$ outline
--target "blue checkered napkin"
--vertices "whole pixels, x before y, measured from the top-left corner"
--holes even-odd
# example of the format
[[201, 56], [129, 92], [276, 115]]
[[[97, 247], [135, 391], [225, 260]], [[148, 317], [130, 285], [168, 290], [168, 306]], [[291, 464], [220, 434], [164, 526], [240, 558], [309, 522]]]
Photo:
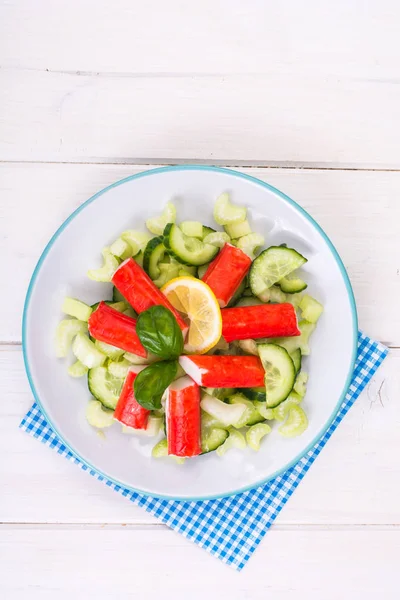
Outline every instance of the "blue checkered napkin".
[[242, 569], [275, 519], [345, 415], [369, 381], [387, 354], [388, 349], [359, 332], [357, 359], [352, 382], [336, 417], [324, 435], [306, 455], [295, 465], [284, 473], [263, 486], [226, 498], [195, 502], [170, 501], [141, 495], [113, 483], [89, 467], [69, 451], [56, 435], [41, 413], [38, 405], [34, 404], [22, 421], [20, 427], [67, 458], [73, 461], [90, 474], [158, 518], [164, 523], [205, 549], [212, 554], [238, 570]]

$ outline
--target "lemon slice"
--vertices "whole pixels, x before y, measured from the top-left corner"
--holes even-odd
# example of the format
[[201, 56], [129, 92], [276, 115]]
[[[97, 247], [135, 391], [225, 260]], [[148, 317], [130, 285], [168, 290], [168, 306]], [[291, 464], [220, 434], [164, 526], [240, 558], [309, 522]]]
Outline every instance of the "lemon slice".
[[193, 277], [184, 276], [173, 279], [161, 288], [161, 290], [175, 309], [180, 313], [189, 326], [189, 330], [187, 336], [184, 348], [187, 353], [203, 354], [213, 347], [220, 339], [222, 331], [222, 321], [220, 308], [217, 300], [214, 294], [208, 285], [202, 281]]

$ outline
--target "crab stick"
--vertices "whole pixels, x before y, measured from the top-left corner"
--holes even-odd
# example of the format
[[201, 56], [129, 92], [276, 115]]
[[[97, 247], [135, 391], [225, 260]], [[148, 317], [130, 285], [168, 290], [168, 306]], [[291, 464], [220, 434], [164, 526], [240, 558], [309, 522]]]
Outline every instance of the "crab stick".
[[301, 333], [298, 327], [296, 312], [292, 304], [286, 303], [281, 304], [265, 304], [253, 306], [228, 308], [222, 310], [222, 335], [228, 343], [235, 340], [264, 338], [297, 336]]
[[225, 308], [239, 287], [242, 281], [249, 269], [252, 261], [242, 250], [228, 243], [227, 243], [214, 260], [210, 264], [202, 279], [213, 291], [218, 301], [221, 308]]
[[140, 266], [130, 257], [120, 265], [113, 275], [112, 282], [115, 286], [132, 306], [137, 313], [140, 313], [155, 305], [161, 305], [168, 309], [173, 313], [184, 336], [188, 330], [188, 326], [179, 313], [170, 303], [161, 291], [155, 285], [150, 278]]
[[114, 309], [101, 301], [98, 307], [90, 316], [88, 322], [88, 329], [91, 336], [97, 340], [101, 341], [137, 355], [144, 358], [147, 358], [147, 351], [142, 345], [139, 338], [136, 333], [136, 320]]
[[166, 414], [166, 425], [168, 448], [168, 454], [183, 457], [191, 457], [201, 454], [200, 421], [200, 387], [190, 377], [186, 376], [175, 381], [169, 386], [165, 408]]
[[144, 367], [133, 367], [128, 371], [114, 414], [114, 418], [118, 421], [127, 426], [136, 429], [145, 429], [147, 428], [150, 411], [142, 407], [137, 401], [134, 395], [134, 388], [133, 390], [134, 381], [137, 375]]
[[200, 386], [214, 388], [236, 388], [259, 387], [264, 386], [265, 371], [259, 358], [255, 356], [201, 355], [191, 355], [187, 356], [181, 356], [179, 360], [181, 366], [188, 375]]

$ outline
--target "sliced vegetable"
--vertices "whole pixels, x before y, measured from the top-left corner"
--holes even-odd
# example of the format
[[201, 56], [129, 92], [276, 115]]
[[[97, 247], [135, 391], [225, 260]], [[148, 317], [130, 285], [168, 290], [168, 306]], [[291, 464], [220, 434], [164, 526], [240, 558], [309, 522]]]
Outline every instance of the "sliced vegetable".
[[302, 356], [300, 348], [297, 348], [297, 349], [289, 353], [292, 359], [297, 373], [300, 371], [302, 362]]
[[[264, 385], [264, 370], [260, 359], [254, 356], [249, 356], [191, 355], [189, 356], [181, 356], [179, 362], [187, 374], [200, 386], [213, 388], [230, 387], [238, 388], [249, 387], [258, 387]], [[294, 370], [293, 362], [290, 360], [293, 370]]]
[[126, 376], [118, 402], [115, 409], [114, 418], [125, 425], [137, 429], [146, 429], [147, 427], [150, 411], [141, 406], [136, 400], [134, 392], [134, 382], [138, 374], [144, 367], [132, 367], [128, 372]]
[[156, 356], [149, 352], [148, 351], [147, 356], [148, 357], [144, 358], [138, 355], [128, 352], [124, 353], [124, 358], [131, 363], [135, 365], [146, 365], [151, 364], [156, 361], [159, 360]]
[[311, 323], [316, 323], [319, 319], [323, 311], [323, 306], [316, 300], [312, 297], [308, 295], [304, 295], [300, 302], [299, 306], [301, 313], [302, 318], [306, 320]]
[[233, 239], [237, 239], [247, 235], [251, 234], [251, 227], [247, 219], [239, 223], [234, 223], [225, 225], [225, 230], [229, 237]]
[[266, 304], [254, 306], [242, 307], [226, 308], [221, 311], [222, 317], [222, 334], [227, 342], [243, 339], [272, 338], [278, 337], [297, 336], [301, 334], [297, 324], [297, 318], [295, 310], [291, 304], [286, 303], [284, 304]]
[[267, 420], [271, 420], [275, 419], [275, 410], [277, 410], [273, 408], [269, 408], [266, 404], [265, 399], [262, 401], [254, 401], [255, 408], [256, 408], [263, 418]]
[[136, 332], [136, 320], [121, 313], [101, 302], [98, 308], [94, 311], [90, 317], [88, 326], [90, 335], [97, 340], [143, 357], [147, 358], [147, 351], [143, 346]]
[[202, 279], [207, 270], [209, 265], [207, 264], [199, 266], [197, 270], [197, 274], [199, 279]]
[[247, 388], [242, 389], [243, 394], [248, 398], [253, 401], [265, 402], [266, 400], [266, 391], [264, 386], [261, 387]]
[[274, 344], [260, 344], [258, 347], [259, 353], [265, 372], [266, 403], [268, 407], [275, 407], [286, 399], [293, 388], [296, 375], [294, 364], [287, 351], [283, 348]]
[[247, 406], [243, 403], [239, 404], [227, 404], [217, 398], [206, 393], [203, 392], [200, 405], [203, 411], [221, 423], [224, 427], [228, 427], [238, 423], [246, 411]]
[[240, 349], [249, 354], [253, 355], [258, 356], [258, 348], [256, 342], [252, 339], [244, 339], [237, 342]]
[[131, 434], [138, 435], [146, 437], [154, 437], [158, 435], [162, 427], [163, 418], [155, 416], [149, 414], [147, 426], [145, 429], [136, 429], [130, 426], [122, 425], [122, 433], [127, 434]]
[[231, 428], [228, 431], [229, 435], [225, 442], [217, 448], [216, 453], [221, 457], [229, 450], [233, 448], [237, 449], [242, 450], [246, 447], [246, 442], [245, 438], [241, 432], [235, 429]]
[[257, 233], [250, 233], [240, 238], [237, 242], [237, 247], [247, 254], [252, 260], [254, 259], [258, 249], [262, 247], [265, 242], [265, 238], [261, 235]]
[[124, 302], [125, 305], [126, 303], [126, 301], [122, 294], [119, 291], [115, 286], [113, 286], [113, 290], [112, 297], [114, 303], [120, 302]]
[[205, 454], [215, 450], [219, 447], [225, 442], [228, 437], [229, 433], [225, 429], [217, 428], [212, 429], [202, 432], [201, 441], [202, 454]]
[[218, 251], [217, 247], [210, 244], [207, 244], [195, 237], [189, 237], [184, 234], [177, 225], [170, 223], [165, 227], [164, 234], [164, 244], [167, 249], [169, 254], [175, 258], [179, 262], [185, 265], [194, 266], [198, 266], [207, 263], [214, 258]]
[[301, 320], [298, 325], [300, 332], [300, 336], [295, 337], [281, 338], [270, 340], [272, 342], [281, 346], [291, 353], [299, 348], [302, 355], [310, 355], [309, 338], [315, 329], [316, 325], [305, 320]]
[[176, 219], [176, 207], [169, 201], [160, 217], [150, 218], [146, 220], [146, 226], [152, 233], [156, 235], [160, 235], [163, 233], [165, 226], [169, 223], [174, 223]]
[[297, 405], [301, 403], [302, 398], [299, 394], [292, 390], [292, 391], [286, 399], [280, 405], [273, 409], [273, 417], [278, 421], [284, 421], [290, 409], [293, 405]]
[[217, 257], [209, 266], [205, 274], [203, 275], [202, 280], [207, 283], [214, 293], [221, 307], [225, 307], [230, 301], [242, 282], [251, 265], [251, 259], [243, 252], [230, 244], [226, 244]]
[[254, 261], [251, 268], [249, 277], [250, 285], [253, 294], [262, 299], [265, 292], [273, 285], [304, 264], [308, 260], [299, 253], [293, 249], [280, 246], [272, 246], [261, 253]]
[[166, 438], [164, 438], [155, 445], [152, 451], [152, 457], [154, 458], [158, 458], [167, 457], [168, 455], [168, 443]]
[[68, 373], [71, 377], [78, 378], [83, 376], [87, 374], [88, 370], [87, 366], [83, 364], [78, 360], [68, 368]]
[[74, 319], [65, 319], [60, 322], [57, 327], [55, 339], [56, 353], [56, 357], [62, 358], [67, 356], [72, 344], [73, 340], [77, 334], [87, 332], [87, 323]]
[[249, 428], [246, 432], [246, 440], [249, 447], [255, 451], [258, 451], [260, 448], [260, 443], [263, 438], [270, 433], [272, 429], [268, 424], [262, 423], [257, 423]]
[[203, 239], [203, 226], [200, 222], [196, 221], [183, 221], [179, 226], [182, 232], [187, 236], [191, 237], [195, 237]]
[[143, 268], [148, 275], [149, 275], [152, 280], [156, 279], [161, 275], [160, 267], [159, 263], [163, 260], [166, 253], [166, 249], [163, 243], [163, 237], [159, 236], [151, 239], [146, 246], [144, 251], [143, 262]]
[[177, 278], [178, 276], [189, 275], [190, 277], [190, 273], [186, 273], [185, 269], [180, 269], [179, 264], [169, 263], [162, 263], [158, 265], [160, 275], [154, 280], [154, 284], [159, 288], [161, 288], [165, 285], [171, 280]]
[[219, 248], [222, 248], [226, 243], [230, 242], [230, 238], [228, 234], [224, 232], [212, 232], [207, 235], [203, 240], [204, 243], [209, 244], [210, 244]]
[[100, 429], [106, 428], [111, 426], [114, 422], [113, 412], [109, 410], [105, 410], [100, 402], [96, 400], [92, 400], [88, 402], [86, 409], [86, 418], [89, 424], [93, 427]]
[[308, 425], [308, 420], [306, 414], [302, 408], [297, 405], [293, 405], [289, 411], [289, 415], [287, 421], [277, 430], [281, 435], [288, 438], [295, 437], [300, 435], [307, 429]]
[[119, 263], [118, 259], [111, 253], [110, 248], [107, 247], [102, 250], [102, 255], [104, 260], [102, 268], [89, 270], [87, 274], [89, 278], [95, 281], [102, 282], [110, 282], [115, 271], [118, 267]]
[[[226, 427], [220, 420], [215, 417], [202, 410], [201, 411], [201, 429], [205, 431], [215, 429], [223, 429]], [[203, 392], [203, 396], [206, 392]]]
[[115, 361], [110, 361], [107, 368], [110, 374], [117, 378], [121, 379], [125, 379], [126, 376], [132, 365], [130, 362], [125, 359]]
[[296, 277], [283, 277], [278, 283], [282, 291], [289, 294], [299, 293], [307, 288], [307, 284], [300, 278]]
[[241, 418], [237, 422], [232, 424], [237, 428], [241, 428], [241, 427], [254, 425], [256, 423], [263, 421], [264, 419], [257, 410], [254, 405], [253, 402], [248, 399], [242, 394], [235, 394], [229, 398], [229, 404], [238, 405], [244, 405], [246, 409]]
[[228, 193], [223, 193], [218, 197], [214, 206], [214, 218], [216, 222], [220, 225], [228, 225], [238, 223], [245, 221], [247, 212], [246, 208], [234, 205], [230, 202], [230, 198]]
[[62, 311], [66, 314], [70, 316], [74, 317], [82, 321], [87, 322], [89, 317], [92, 311], [92, 308], [83, 302], [73, 298], [67, 297], [64, 300], [62, 307]]
[[297, 375], [294, 386], [294, 391], [298, 393], [302, 398], [305, 396], [306, 392], [308, 379], [308, 375], [306, 372], [302, 371]]
[[138, 254], [143, 251], [151, 237], [148, 233], [134, 230], [127, 230], [122, 233], [120, 237], [130, 245], [132, 252], [131, 256], [134, 256], [136, 261], [138, 258]]
[[267, 290], [268, 294], [268, 301], [271, 303], [284, 303], [287, 301], [287, 297], [285, 293], [276, 285], [274, 285]]
[[132, 256], [133, 250], [129, 243], [120, 237], [111, 245], [110, 250], [113, 255], [123, 260], [127, 258]]
[[128, 259], [118, 268], [113, 277], [113, 283], [133, 307], [138, 314], [151, 307], [157, 305], [161, 305], [167, 308], [173, 313], [185, 337], [188, 327], [178, 312], [173, 308], [164, 295], [154, 284], [142, 268], [137, 265], [133, 259]]
[[89, 370], [88, 375], [88, 385], [90, 393], [98, 400], [102, 403], [104, 407], [114, 410], [117, 404], [121, 391], [124, 380], [115, 377], [104, 367], [98, 367]]
[[99, 350], [108, 357], [112, 359], [116, 359], [120, 357], [124, 354], [124, 350], [117, 347], [98, 340], [95, 340], [95, 345], [98, 349]]
[[245, 289], [244, 295], [243, 297], [239, 299], [235, 306], [238, 307], [255, 306], [264, 304], [259, 299], [253, 296], [245, 296], [246, 291]]
[[200, 388], [190, 377], [185, 376], [172, 383], [169, 387], [165, 409], [166, 419], [168, 450], [168, 454], [180, 457], [192, 457], [201, 454], [202, 450], [201, 446], [200, 423]]
[[79, 333], [75, 338], [72, 345], [72, 350], [77, 359], [83, 364], [90, 369], [92, 368], [101, 366], [106, 360], [106, 356], [102, 352], [98, 350], [93, 342], [83, 333]]

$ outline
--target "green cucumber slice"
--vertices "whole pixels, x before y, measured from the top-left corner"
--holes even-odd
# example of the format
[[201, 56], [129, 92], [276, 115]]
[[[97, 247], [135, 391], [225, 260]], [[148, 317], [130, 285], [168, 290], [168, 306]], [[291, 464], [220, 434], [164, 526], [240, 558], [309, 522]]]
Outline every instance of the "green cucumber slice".
[[302, 360], [302, 356], [300, 348], [297, 348], [297, 349], [289, 353], [292, 359], [297, 373], [299, 373], [301, 366]]
[[265, 387], [257, 387], [253, 388], [246, 388], [242, 389], [243, 394], [248, 398], [253, 401], [264, 402], [266, 402], [266, 392]]
[[258, 347], [259, 355], [266, 373], [265, 377], [266, 399], [266, 405], [272, 408], [278, 405], [285, 400], [293, 388], [296, 376], [296, 372], [293, 361], [287, 351], [280, 346], [273, 344], [260, 344]]
[[114, 377], [105, 367], [98, 367], [89, 370], [88, 375], [88, 384], [89, 390], [93, 397], [100, 401], [104, 407], [114, 410], [118, 402], [124, 381], [125, 380]]
[[306, 258], [293, 249], [280, 246], [272, 246], [265, 250], [254, 260], [250, 270], [249, 280], [251, 289], [254, 295], [262, 299], [262, 295], [273, 285], [307, 262]]
[[209, 262], [215, 257], [218, 252], [218, 248], [209, 244], [205, 244], [196, 238], [185, 236], [179, 228], [179, 227], [172, 223], [168, 223], [164, 231], [164, 244], [167, 249], [169, 254], [175, 258], [180, 263], [191, 266], [198, 266]]
[[292, 278], [288, 277], [283, 277], [278, 283], [282, 291], [289, 294], [299, 293], [307, 288], [307, 284], [301, 278], [295, 277]]
[[255, 451], [259, 451], [260, 447], [261, 440], [272, 431], [271, 427], [265, 423], [257, 423], [249, 428], [246, 432], [246, 440], [249, 447]]
[[163, 259], [166, 253], [166, 249], [163, 243], [163, 238], [160, 236], [151, 239], [146, 246], [144, 251], [143, 262], [143, 268], [148, 275], [149, 275], [152, 280], [157, 279], [160, 275], [160, 271], [159, 264]]
[[300, 435], [307, 429], [308, 425], [308, 420], [306, 414], [302, 408], [297, 405], [293, 405], [290, 409], [288, 418], [286, 422], [280, 427], [279, 426], [278, 432], [283, 436], [289, 438], [295, 437]]
[[216, 428], [212, 428], [214, 429], [202, 431], [201, 442], [202, 454], [205, 454], [214, 451], [218, 448], [225, 442], [229, 435], [228, 431], [224, 429]]

